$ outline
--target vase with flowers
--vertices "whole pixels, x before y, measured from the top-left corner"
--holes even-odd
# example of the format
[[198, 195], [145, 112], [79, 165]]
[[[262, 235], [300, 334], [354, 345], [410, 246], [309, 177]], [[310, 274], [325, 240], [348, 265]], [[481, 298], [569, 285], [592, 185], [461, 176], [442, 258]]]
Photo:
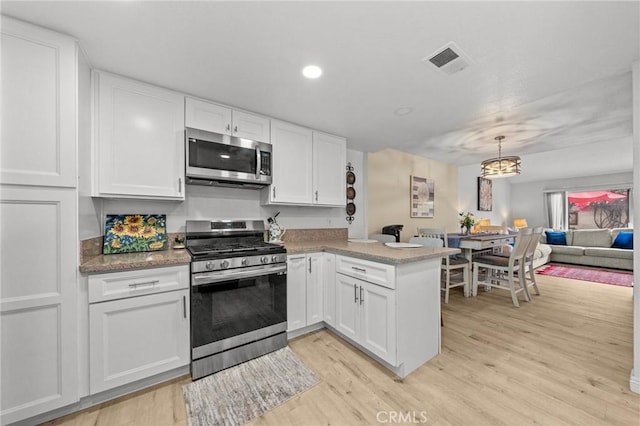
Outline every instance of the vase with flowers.
[[460, 212], [459, 215], [459, 222], [461, 226], [461, 233], [465, 235], [468, 235], [471, 229], [474, 225], [475, 223], [475, 219], [472, 213], [468, 212], [464, 213], [465, 212]]

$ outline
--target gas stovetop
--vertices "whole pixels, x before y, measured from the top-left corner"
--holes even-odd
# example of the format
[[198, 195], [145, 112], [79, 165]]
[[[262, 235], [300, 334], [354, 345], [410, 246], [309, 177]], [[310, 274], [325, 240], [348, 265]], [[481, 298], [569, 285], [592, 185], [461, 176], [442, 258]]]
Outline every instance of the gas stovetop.
[[237, 257], [254, 257], [271, 259], [273, 254], [287, 253], [283, 246], [265, 242], [264, 237], [265, 232], [264, 221], [199, 221], [186, 221], [186, 246], [194, 261], [218, 259], [229, 259]]

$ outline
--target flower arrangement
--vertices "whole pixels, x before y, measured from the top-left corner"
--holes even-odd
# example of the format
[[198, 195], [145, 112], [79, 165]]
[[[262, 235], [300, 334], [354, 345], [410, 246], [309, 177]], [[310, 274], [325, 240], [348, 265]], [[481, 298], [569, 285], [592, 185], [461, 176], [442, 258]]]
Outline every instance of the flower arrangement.
[[166, 215], [138, 215], [107, 215], [106, 220], [103, 253], [108, 254], [159, 250], [166, 249], [167, 236], [166, 233]]
[[462, 228], [465, 228], [467, 232], [474, 226], [475, 222], [475, 218], [472, 213], [468, 212], [464, 213], [465, 212], [460, 212], [459, 215], [459, 222]]

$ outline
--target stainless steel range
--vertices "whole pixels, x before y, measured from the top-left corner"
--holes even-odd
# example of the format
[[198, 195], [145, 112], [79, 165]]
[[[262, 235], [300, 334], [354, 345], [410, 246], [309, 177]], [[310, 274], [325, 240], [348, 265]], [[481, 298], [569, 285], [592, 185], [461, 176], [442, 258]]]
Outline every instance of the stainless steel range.
[[264, 242], [264, 221], [186, 221], [186, 246], [192, 257], [191, 270], [191, 373], [194, 380], [286, 346], [287, 342], [286, 329], [287, 324], [286, 289], [286, 251], [282, 246]]

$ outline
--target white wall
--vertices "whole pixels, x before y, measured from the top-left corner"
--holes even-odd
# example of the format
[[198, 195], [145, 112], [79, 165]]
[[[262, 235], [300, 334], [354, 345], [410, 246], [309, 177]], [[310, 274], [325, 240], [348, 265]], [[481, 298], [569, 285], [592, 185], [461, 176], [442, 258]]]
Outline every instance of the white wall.
[[478, 219], [486, 218], [490, 219], [492, 225], [500, 225], [511, 226], [509, 219], [510, 197], [511, 191], [509, 178], [492, 179], [492, 211], [477, 211], [478, 201], [477, 196], [478, 192], [477, 177], [479, 176], [480, 164], [475, 165], [458, 167], [458, 208], [459, 212], [471, 212]]
[[353, 202], [356, 206], [356, 211], [353, 222], [350, 225], [346, 220], [346, 210], [344, 213], [344, 222], [348, 228], [348, 234], [349, 238], [367, 238], [367, 217], [366, 213], [367, 207], [367, 195], [366, 188], [367, 174], [365, 156], [363, 152], [351, 150], [347, 150], [347, 161], [351, 163], [356, 180], [353, 186], [356, 192], [356, 196]]

